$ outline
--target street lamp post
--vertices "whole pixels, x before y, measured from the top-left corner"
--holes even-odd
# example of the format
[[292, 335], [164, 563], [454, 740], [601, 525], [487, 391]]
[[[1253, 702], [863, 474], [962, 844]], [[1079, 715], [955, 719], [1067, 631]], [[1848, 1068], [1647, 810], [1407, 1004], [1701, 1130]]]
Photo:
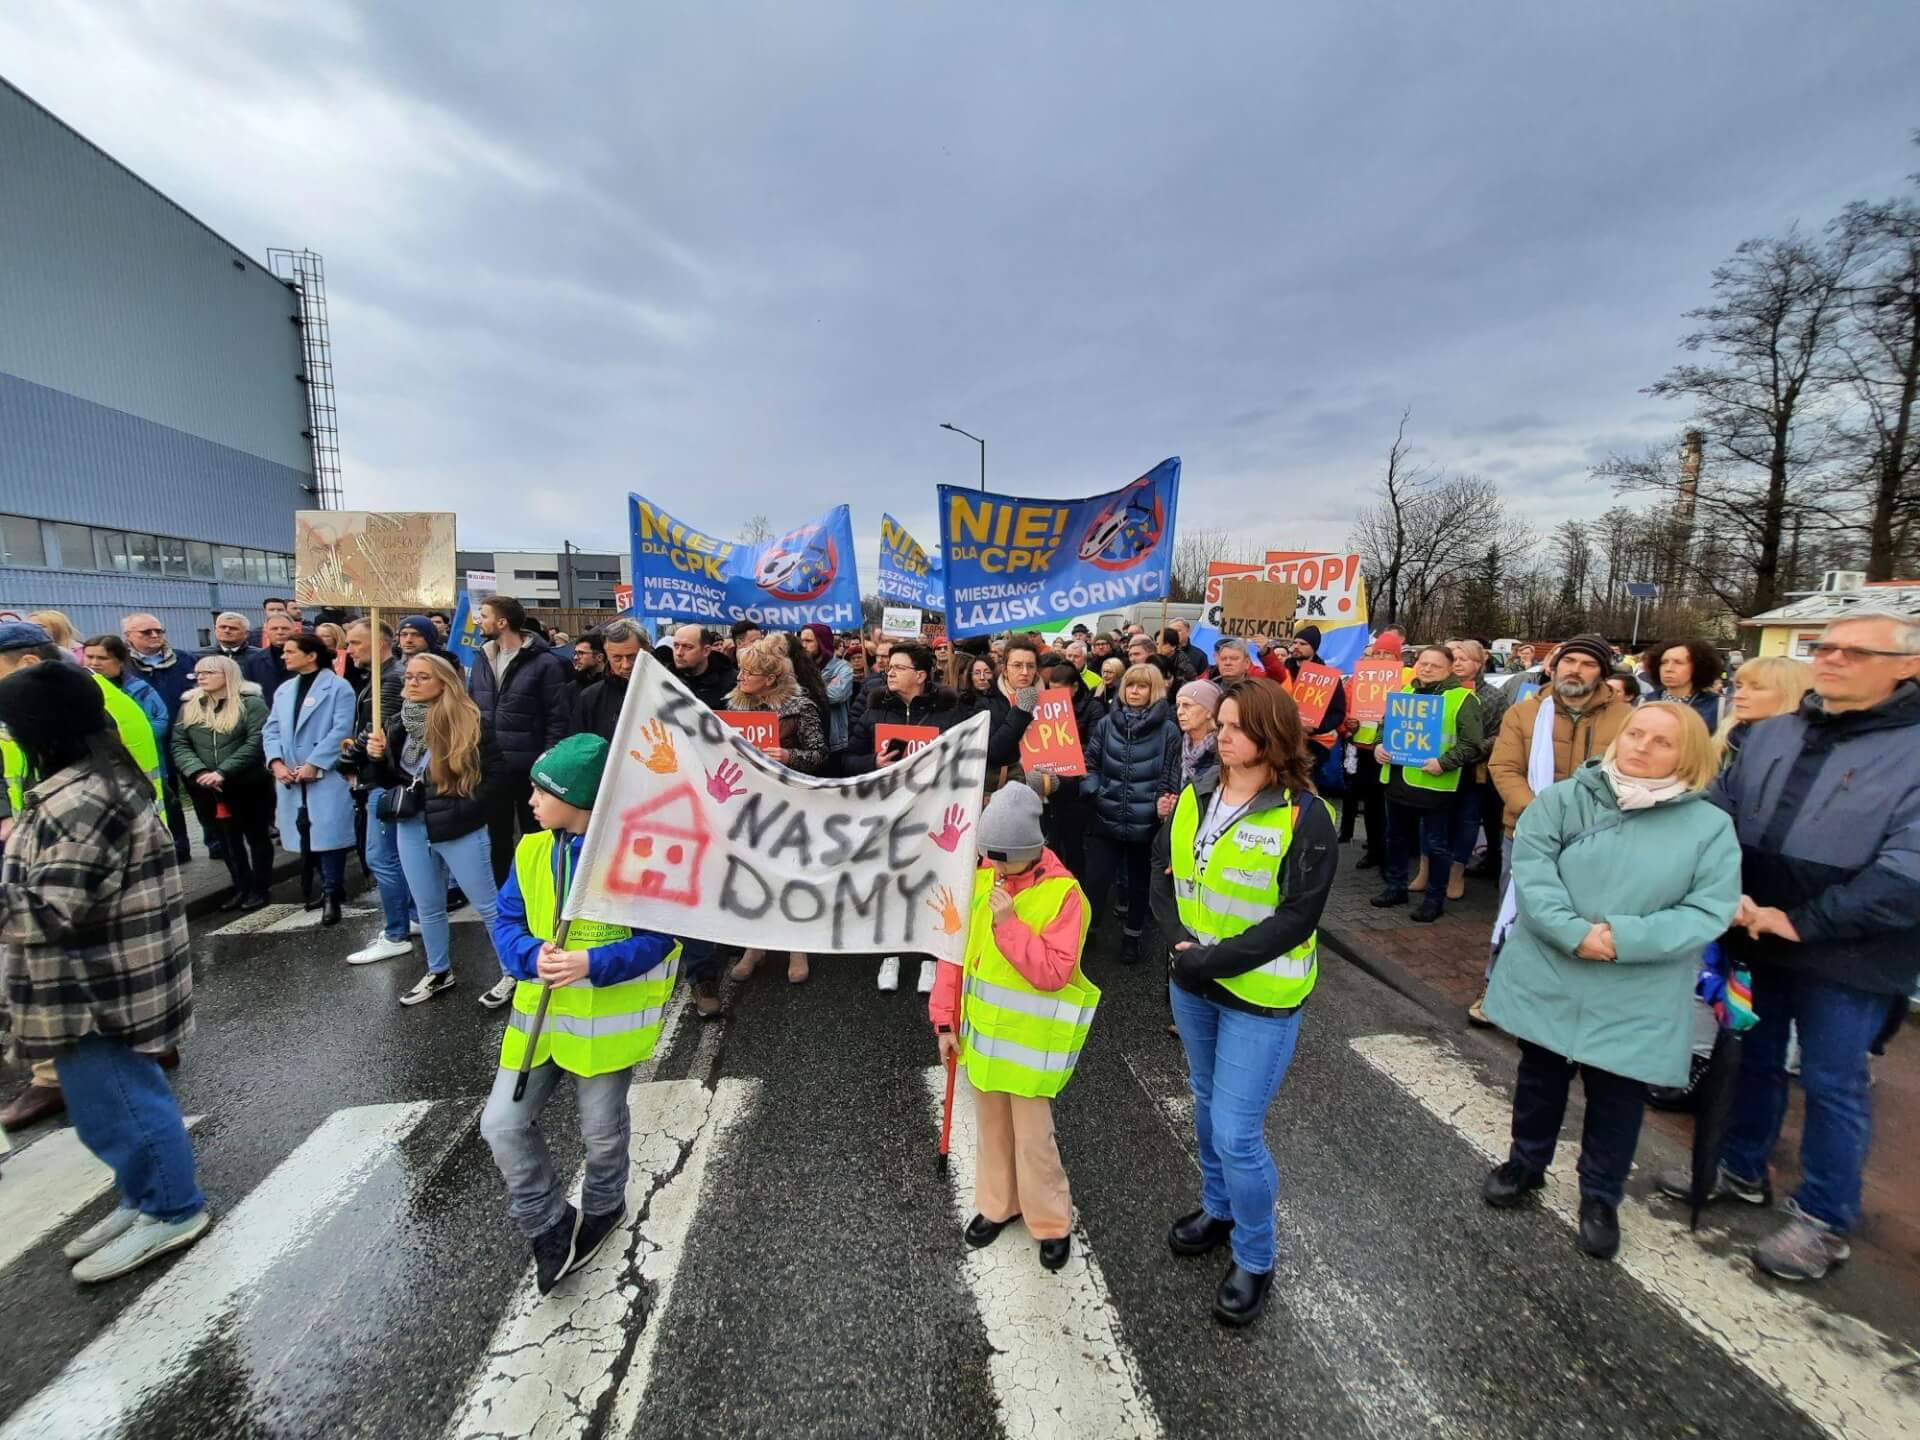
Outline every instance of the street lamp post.
[[983, 439], [948, 422], [942, 422], [939, 427], [974, 441], [980, 448], [980, 488], [984, 493], [986, 480], [986, 443]]

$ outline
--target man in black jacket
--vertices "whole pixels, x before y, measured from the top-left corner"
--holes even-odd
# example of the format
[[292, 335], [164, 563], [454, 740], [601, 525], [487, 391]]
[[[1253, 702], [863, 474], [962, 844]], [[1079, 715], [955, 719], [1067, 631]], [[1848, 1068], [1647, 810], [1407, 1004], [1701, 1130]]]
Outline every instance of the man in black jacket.
[[715, 711], [727, 708], [727, 698], [737, 685], [737, 668], [734, 660], [713, 647], [704, 627], [688, 623], [674, 630], [671, 644], [673, 673], [704, 704]]
[[296, 632], [294, 625], [283, 611], [269, 615], [262, 627], [262, 645], [250, 657], [242, 668], [244, 677], [260, 686], [263, 697], [270, 708], [275, 691], [288, 675], [284, 661], [283, 646]]
[[[851, 729], [848, 748], [842, 759], [843, 774], [865, 774], [904, 757], [905, 742], [895, 737], [885, 758], [876, 753], [875, 730], [882, 725], [929, 725], [944, 732], [976, 712], [961, 708], [955, 692], [933, 684], [934, 661], [930, 648], [919, 644], [894, 645], [888, 662], [886, 690], [875, 695]], [[1018, 763], [1018, 745], [1031, 721], [1034, 690], [1028, 686], [1023, 692], [1024, 707], [1017, 700], [994, 722], [988, 739], [987, 773]]]
[[630, 678], [645, 636], [638, 622], [622, 618], [608, 622], [598, 633], [605, 664], [605, 677], [581, 689], [573, 708], [573, 729], [575, 733], [592, 733], [611, 742], [625, 700]]
[[249, 625], [245, 616], [233, 611], [226, 611], [217, 616], [213, 628], [216, 644], [214, 652], [231, 659], [245, 673], [252, 658], [260, 652], [260, 647], [249, 643]]
[[537, 828], [528, 805], [531, 768], [540, 755], [568, 734], [574, 690], [567, 663], [529, 628], [525, 609], [512, 597], [494, 594], [481, 605], [479, 629], [488, 639], [470, 669], [469, 689], [484, 718], [489, 721], [507, 767], [503, 783], [498, 786], [489, 828], [495, 884], [502, 884], [515, 856], [516, 829], [527, 834]]

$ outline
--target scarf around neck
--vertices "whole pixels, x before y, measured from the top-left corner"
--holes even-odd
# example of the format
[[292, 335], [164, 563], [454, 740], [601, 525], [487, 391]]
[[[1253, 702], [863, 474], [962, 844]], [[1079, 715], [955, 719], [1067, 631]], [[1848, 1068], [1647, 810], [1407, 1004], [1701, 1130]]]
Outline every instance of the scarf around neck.
[[1688, 793], [1688, 787], [1682, 779], [1672, 776], [1657, 781], [1626, 775], [1619, 771], [1614, 759], [1603, 759], [1601, 769], [1615, 795], [1620, 811], [1627, 812], [1649, 809], [1660, 803], [1670, 801]]
[[1210, 730], [1197, 744], [1187, 733], [1182, 732], [1181, 777], [1183, 784], [1191, 783], [1204, 756], [1215, 749], [1216, 732]]
[[427, 755], [426, 737], [429, 707], [425, 703], [409, 700], [401, 704], [400, 717], [407, 736], [402, 748], [401, 763], [409, 773], [418, 774], [426, 763]]

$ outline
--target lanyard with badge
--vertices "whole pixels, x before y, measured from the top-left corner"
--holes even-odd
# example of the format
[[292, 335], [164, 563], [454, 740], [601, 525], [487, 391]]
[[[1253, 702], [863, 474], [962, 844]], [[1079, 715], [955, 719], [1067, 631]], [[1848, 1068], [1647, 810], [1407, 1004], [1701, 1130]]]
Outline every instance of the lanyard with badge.
[[1231, 811], [1222, 815], [1223, 790], [1216, 788], [1211, 797], [1208, 809], [1196, 838], [1196, 872], [1204, 874], [1212, 849], [1237, 822], [1247, 814], [1258, 797], [1258, 793]]

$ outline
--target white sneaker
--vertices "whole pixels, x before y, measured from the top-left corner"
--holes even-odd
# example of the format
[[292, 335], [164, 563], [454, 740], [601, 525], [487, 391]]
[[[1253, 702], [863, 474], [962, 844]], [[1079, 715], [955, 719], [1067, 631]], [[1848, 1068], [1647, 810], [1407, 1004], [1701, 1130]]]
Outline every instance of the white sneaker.
[[887, 956], [881, 963], [878, 975], [877, 987], [880, 991], [887, 992], [897, 991], [899, 984], [900, 962], [898, 956]]
[[410, 922], [409, 927], [409, 932], [411, 936], [418, 937], [423, 935], [423, 931], [420, 920], [415, 919]]
[[382, 933], [360, 949], [346, 957], [346, 963], [355, 966], [364, 965], [411, 954], [413, 948], [411, 939], [390, 940]]
[[100, 1283], [127, 1273], [167, 1253], [189, 1246], [202, 1236], [211, 1224], [211, 1213], [204, 1208], [181, 1221], [165, 1222], [141, 1213], [116, 1239], [77, 1262], [72, 1272], [73, 1279], [84, 1284]]
[[96, 1252], [120, 1236], [140, 1218], [141, 1212], [131, 1207], [121, 1206], [65, 1246], [62, 1253], [69, 1262], [77, 1262]]
[[916, 989], [919, 994], [929, 994], [933, 991], [935, 983], [937, 962], [929, 959], [921, 962]]
[[478, 997], [480, 1005], [491, 1010], [502, 1008], [511, 1001], [518, 983], [514, 977], [504, 975]]
[[415, 985], [399, 997], [399, 1003], [404, 1006], [416, 1006], [449, 989], [455, 984], [454, 973], [450, 969], [443, 972], [428, 971]]

